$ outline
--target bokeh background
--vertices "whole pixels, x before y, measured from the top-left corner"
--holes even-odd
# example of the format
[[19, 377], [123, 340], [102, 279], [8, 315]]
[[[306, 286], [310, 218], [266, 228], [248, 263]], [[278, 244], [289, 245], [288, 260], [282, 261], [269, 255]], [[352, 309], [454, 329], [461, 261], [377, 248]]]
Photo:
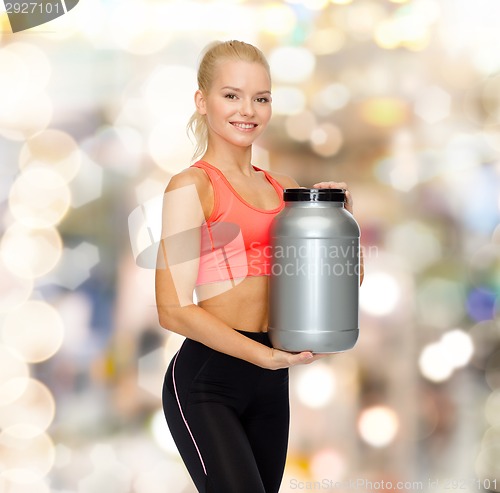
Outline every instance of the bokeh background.
[[164, 370], [183, 339], [158, 326], [153, 290], [154, 270], [139, 255], [152, 249], [159, 225], [158, 202], [170, 177], [190, 164], [193, 147], [184, 129], [193, 107], [198, 54], [212, 40], [240, 39], [257, 44], [269, 58], [273, 74], [274, 119], [253, 155], [255, 165], [292, 175], [305, 187], [321, 180], [345, 180], [352, 190], [365, 253], [366, 275], [361, 291], [361, 333], [356, 349], [291, 371], [292, 421], [289, 454], [281, 492], [302, 491], [500, 491], [500, 2], [496, 0], [322, 0], [257, 1], [83, 0], [65, 16], [28, 31], [12, 34], [5, 12], [0, 14], [0, 478], [1, 493], [191, 493], [195, 492], [169, 436], [161, 410], [160, 393]]

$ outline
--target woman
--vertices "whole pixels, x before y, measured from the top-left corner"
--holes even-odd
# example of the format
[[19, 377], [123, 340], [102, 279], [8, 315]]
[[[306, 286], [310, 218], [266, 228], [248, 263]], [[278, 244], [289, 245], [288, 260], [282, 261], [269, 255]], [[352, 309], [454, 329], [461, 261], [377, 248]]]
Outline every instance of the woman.
[[[262, 53], [252, 45], [237, 41], [212, 44], [205, 53], [198, 71], [199, 88], [195, 94], [196, 111], [189, 124], [197, 139], [200, 161], [171, 178], [165, 193], [162, 241], [156, 277], [156, 290], [159, 319], [162, 326], [187, 338], [170, 364], [166, 375], [163, 396], [165, 415], [173, 437], [198, 491], [206, 493], [278, 493], [285, 463], [289, 429], [288, 367], [309, 363], [321, 357], [308, 352], [293, 354], [271, 348], [267, 334], [269, 258], [265, 255], [269, 241], [269, 224], [283, 206], [282, 189], [300, 186], [291, 178], [278, 173], [267, 172], [252, 165], [252, 145], [265, 129], [271, 116], [271, 83], [269, 67]], [[345, 183], [325, 182], [314, 187], [346, 188]], [[352, 200], [348, 192], [347, 209], [352, 212]], [[199, 303], [193, 303], [193, 289]]]

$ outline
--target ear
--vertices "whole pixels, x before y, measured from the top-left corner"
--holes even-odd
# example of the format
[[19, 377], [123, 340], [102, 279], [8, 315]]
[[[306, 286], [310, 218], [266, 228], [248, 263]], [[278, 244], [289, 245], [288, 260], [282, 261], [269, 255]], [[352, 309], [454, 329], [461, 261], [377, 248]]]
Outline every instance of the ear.
[[201, 90], [198, 89], [195, 93], [194, 97], [196, 108], [199, 114], [204, 115], [207, 113], [206, 108], [206, 101], [204, 96]]

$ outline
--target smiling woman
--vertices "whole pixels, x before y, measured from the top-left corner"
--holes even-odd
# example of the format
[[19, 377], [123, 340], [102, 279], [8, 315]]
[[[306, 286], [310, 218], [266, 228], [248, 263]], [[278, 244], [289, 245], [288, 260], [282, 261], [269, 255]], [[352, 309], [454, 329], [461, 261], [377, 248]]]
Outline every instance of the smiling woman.
[[[267, 127], [271, 116], [271, 78], [268, 64], [260, 50], [239, 40], [210, 45], [202, 60], [198, 72], [198, 87], [194, 96], [196, 111], [188, 124], [197, 139], [195, 157], [201, 159], [171, 179], [164, 195], [162, 232], [156, 274], [156, 296], [159, 321], [163, 327], [186, 337], [179, 351], [173, 358], [167, 370], [163, 392], [164, 411], [171, 433], [198, 491], [206, 493], [278, 493], [286, 460], [289, 420], [288, 367], [309, 363], [321, 357], [308, 351], [295, 354], [272, 348], [268, 333], [268, 301], [270, 226], [275, 217], [284, 208], [283, 189], [298, 187], [296, 181], [287, 176], [265, 171], [252, 163], [252, 145]], [[336, 188], [345, 184], [321, 182], [317, 188]], [[348, 211], [352, 212], [352, 199], [346, 191]], [[196, 291], [197, 305], [192, 301]]]
[[[261, 123], [261, 127], [266, 127], [271, 115], [271, 81], [269, 64], [260, 50], [251, 45], [234, 41], [226, 43], [214, 43], [208, 46], [199, 68], [198, 75], [198, 84], [199, 88], [195, 95], [196, 110], [188, 123], [188, 127], [194, 134], [197, 144], [194, 157], [199, 157], [207, 150], [209, 134], [208, 135], [209, 116], [213, 105], [225, 98], [228, 104], [227, 109], [232, 108], [233, 115], [240, 108], [235, 105], [247, 104], [246, 97], [261, 107], [259, 112], [264, 119]], [[240, 123], [247, 126], [257, 127], [259, 123], [237, 120], [232, 123]], [[245, 107], [252, 112], [252, 108]], [[230, 107], [229, 102], [234, 103]], [[258, 79], [254, 80], [257, 75]]]

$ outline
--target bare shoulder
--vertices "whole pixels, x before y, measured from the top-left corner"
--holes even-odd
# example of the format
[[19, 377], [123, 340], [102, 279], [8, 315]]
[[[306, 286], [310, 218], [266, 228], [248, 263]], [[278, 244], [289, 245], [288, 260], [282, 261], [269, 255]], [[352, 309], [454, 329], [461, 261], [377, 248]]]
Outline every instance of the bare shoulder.
[[166, 188], [165, 193], [180, 189], [184, 187], [191, 187], [194, 185], [196, 188], [196, 193], [193, 194], [186, 189], [187, 194], [182, 194], [182, 196], [187, 203], [186, 205], [194, 203], [201, 203], [204, 215], [207, 219], [209, 217], [213, 208], [214, 199], [213, 190], [208, 176], [203, 169], [193, 167], [189, 167], [172, 176]]
[[284, 188], [297, 188], [301, 186], [296, 182], [297, 181], [288, 175], [282, 173], [271, 171], [266, 171]]
[[172, 176], [167, 186], [166, 191], [174, 190], [183, 187], [191, 185], [195, 185], [198, 190], [198, 193], [201, 193], [209, 187], [210, 183], [209, 179], [207, 175], [203, 170], [199, 168], [189, 167], [176, 174]]

